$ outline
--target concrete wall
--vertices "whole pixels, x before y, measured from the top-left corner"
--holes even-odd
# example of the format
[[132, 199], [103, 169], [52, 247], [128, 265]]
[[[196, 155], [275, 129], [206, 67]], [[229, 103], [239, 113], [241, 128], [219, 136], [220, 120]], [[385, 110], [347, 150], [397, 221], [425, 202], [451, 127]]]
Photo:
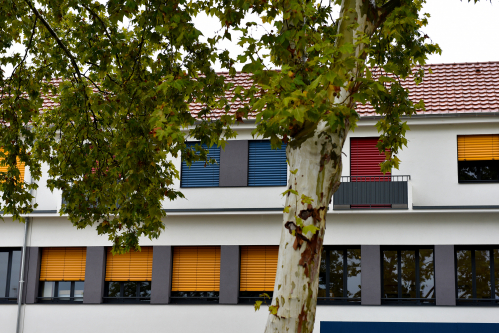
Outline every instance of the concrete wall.
[[[211, 332], [233, 332], [248, 333], [263, 332], [268, 312], [265, 305], [256, 313], [251, 305], [239, 305], [235, 306], [219, 305], [87, 305], [49, 305], [40, 304], [26, 306], [24, 325], [24, 333], [52, 333], [123, 332], [177, 332], [188, 333]], [[367, 321], [376, 322], [391, 321], [400, 322], [404, 321], [419, 322], [447, 322], [498, 323], [497, 309], [486, 307], [475, 308], [465, 307], [452, 308], [444, 307], [402, 307], [388, 306], [368, 307], [346, 306], [318, 306], [316, 320], [316, 332], [319, 332], [319, 321]], [[8, 321], [15, 321], [15, 316]]]

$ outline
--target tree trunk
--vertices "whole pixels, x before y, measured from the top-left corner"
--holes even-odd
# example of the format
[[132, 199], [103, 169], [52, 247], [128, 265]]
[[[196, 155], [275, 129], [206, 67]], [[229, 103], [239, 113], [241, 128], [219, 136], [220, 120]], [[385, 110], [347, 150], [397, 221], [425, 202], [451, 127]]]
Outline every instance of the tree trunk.
[[[348, 120], [337, 132], [332, 132], [325, 122], [322, 121], [305, 129], [287, 146], [287, 158], [291, 172], [289, 177], [280, 243], [278, 264], [272, 303], [265, 331], [267, 333], [308, 333], [313, 332], [315, 318], [322, 247], [324, 236], [327, 210], [333, 194], [340, 185], [342, 148], [349, 130]], [[373, 6], [370, 1], [360, 0], [343, 0], [341, 14], [342, 18], [338, 25], [339, 32], [343, 36], [336, 42], [337, 47], [347, 43], [355, 43], [356, 36], [361, 32], [370, 35], [376, 25], [368, 19], [367, 13], [373, 14]], [[354, 107], [349, 91], [342, 89], [335, 102], [340, 102], [350, 107]], [[356, 57], [362, 57], [361, 52], [364, 45], [358, 45], [354, 52]], [[362, 75], [354, 70], [350, 77]], [[359, 23], [355, 29], [350, 29], [354, 23]]]

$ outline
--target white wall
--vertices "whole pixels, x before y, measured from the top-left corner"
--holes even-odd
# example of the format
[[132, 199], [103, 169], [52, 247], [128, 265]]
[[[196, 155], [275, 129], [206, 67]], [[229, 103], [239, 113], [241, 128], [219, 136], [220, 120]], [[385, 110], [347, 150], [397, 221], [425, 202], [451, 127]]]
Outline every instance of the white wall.
[[[188, 333], [210, 332], [245, 333], [263, 332], [268, 312], [267, 307], [263, 307], [256, 313], [251, 305], [235, 305], [231, 306], [215, 305], [114, 305], [107, 304], [97, 305], [64, 305], [38, 304], [26, 306], [24, 321], [24, 333], [50, 333], [127, 332], [142, 332], [153, 333], [157, 332]], [[398, 322], [406, 321], [415, 322], [461, 322], [484, 323], [498, 323], [497, 309], [490, 307], [437, 307], [351, 306], [318, 306], [316, 318], [315, 332], [319, 332], [320, 321], [351, 321]], [[16, 321], [13, 316], [9, 321]]]

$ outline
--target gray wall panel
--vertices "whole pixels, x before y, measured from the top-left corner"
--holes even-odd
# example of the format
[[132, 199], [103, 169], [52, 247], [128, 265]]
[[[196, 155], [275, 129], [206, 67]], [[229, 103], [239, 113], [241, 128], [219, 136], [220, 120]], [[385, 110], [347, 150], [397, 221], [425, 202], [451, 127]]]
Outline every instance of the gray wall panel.
[[381, 305], [381, 268], [380, 245], [361, 245], [361, 305]]
[[435, 281], [436, 301], [436, 305], [447, 306], [455, 306], [456, 304], [455, 266], [454, 251], [454, 245], [436, 245], [434, 254], [435, 256]]
[[25, 282], [25, 304], [33, 304], [37, 302], [39, 281], [40, 275], [41, 252], [41, 248], [37, 247], [27, 247], [27, 255], [26, 262], [27, 266]]
[[172, 259], [173, 255], [171, 246], [153, 246], [153, 263], [152, 274], [151, 297], [151, 304], [168, 304], [170, 301], [171, 292], [172, 264]]
[[237, 246], [221, 246], [220, 267], [220, 285], [219, 304], [238, 304], [240, 271], [240, 247], [236, 245]]
[[102, 246], [96, 246], [94, 247], [87, 247], [86, 258], [85, 279], [83, 303], [90, 304], [101, 304], [104, 291], [106, 258], [106, 248]]
[[220, 171], [219, 186], [224, 186], [228, 187], [235, 186], [247, 186], [248, 182], [248, 140], [235, 140], [233, 141], [228, 141], [225, 147], [225, 150], [222, 149], [220, 153]]

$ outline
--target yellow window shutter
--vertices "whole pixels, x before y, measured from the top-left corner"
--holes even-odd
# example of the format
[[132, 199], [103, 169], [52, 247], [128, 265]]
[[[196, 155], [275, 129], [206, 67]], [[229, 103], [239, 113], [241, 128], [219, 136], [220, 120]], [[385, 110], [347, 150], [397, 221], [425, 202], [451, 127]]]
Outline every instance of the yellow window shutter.
[[[25, 177], [25, 163], [21, 162], [18, 157], [17, 161], [17, 165], [20, 172], [20, 177], [21, 181], [24, 181]], [[8, 170], [8, 166], [6, 165], [2, 166], [1, 164], [0, 166], [0, 172], [6, 173]], [[4, 150], [0, 148], [2, 151]]]
[[273, 291], [274, 287], [278, 258], [278, 246], [241, 246], [241, 259], [240, 282], [240, 291]]
[[46, 248], [42, 249], [42, 255], [40, 277], [40, 281], [85, 281], [86, 254], [86, 247], [75, 247], [57, 248], [51, 247], [53, 248]]
[[173, 257], [172, 284], [172, 291], [219, 291], [220, 285], [220, 246], [204, 246], [202, 247], [175, 247]]
[[106, 274], [105, 281], [151, 281], [152, 275], [153, 247], [142, 247], [140, 252], [133, 250], [125, 254], [115, 255], [111, 254], [111, 248], [108, 247], [106, 265]]
[[459, 135], [458, 138], [458, 161], [472, 161], [499, 160], [499, 135]]

